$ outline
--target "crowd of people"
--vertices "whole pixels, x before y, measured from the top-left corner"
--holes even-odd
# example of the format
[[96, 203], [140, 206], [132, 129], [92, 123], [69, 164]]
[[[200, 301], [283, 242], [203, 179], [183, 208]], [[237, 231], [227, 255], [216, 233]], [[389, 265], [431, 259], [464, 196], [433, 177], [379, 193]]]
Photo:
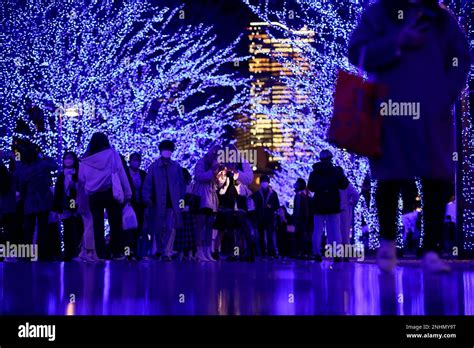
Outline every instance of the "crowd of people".
[[[78, 260], [96, 262], [106, 259], [123, 260], [156, 259], [170, 261], [174, 259], [213, 262], [219, 259], [234, 261], [253, 261], [258, 257], [270, 259], [284, 257], [322, 262], [325, 244], [350, 245], [354, 209], [360, 194], [349, 181], [342, 168], [333, 164], [331, 150], [322, 150], [308, 179], [298, 178], [294, 184], [294, 197], [291, 215], [280, 201], [268, 175], [262, 175], [257, 179], [258, 190], [249, 189], [255, 178], [249, 162], [224, 163], [217, 154], [225, 149], [220, 145], [213, 146], [195, 165], [193, 175], [171, 158], [176, 146], [171, 140], [163, 140], [159, 145], [160, 156], [144, 172], [140, 153], [132, 153], [127, 160], [114, 150], [105, 134], [95, 132], [83, 157], [69, 151], [64, 154], [61, 169], [53, 159], [44, 157], [38, 147], [28, 142], [17, 143], [11, 155], [10, 169], [0, 162], [0, 241], [15, 244], [38, 244], [39, 260]], [[427, 234], [430, 242], [425, 248], [428, 252], [447, 250], [453, 246], [454, 230], [451, 223], [446, 246], [440, 235]], [[393, 257], [386, 257], [383, 243], [378, 254], [379, 263], [383, 269], [393, 268]], [[382, 219], [387, 208], [383, 190], [378, 189], [375, 199]], [[125, 222], [125, 209], [132, 212], [134, 222], [130, 228]], [[334, 261], [349, 261], [349, 255], [331, 255]], [[408, 249], [416, 249], [414, 239], [407, 235]], [[239, 152], [234, 145], [228, 145], [232, 151]], [[385, 228], [382, 232], [382, 244], [385, 237]]]
[[[250, 188], [255, 178], [250, 163], [244, 160], [234, 163], [224, 163], [218, 155], [225, 147], [215, 144], [195, 165], [192, 173], [171, 158], [176, 146], [170, 139], [159, 142], [159, 157], [144, 172], [140, 153], [132, 153], [127, 160], [114, 150], [105, 134], [95, 132], [81, 160], [74, 152], [67, 151], [63, 156], [61, 169], [53, 159], [44, 157], [36, 146], [28, 142], [15, 145], [10, 168], [0, 163], [0, 213], [1, 241], [16, 244], [38, 244], [39, 260], [55, 260], [97, 262], [107, 259], [118, 260], [154, 259], [167, 261], [178, 260], [195, 260], [203, 262], [214, 262], [220, 259], [231, 261], [253, 261], [257, 258], [274, 259], [280, 257], [320, 261], [325, 257], [325, 244], [349, 246], [352, 242], [353, 211], [361, 195], [349, 181], [342, 168], [333, 164], [331, 150], [322, 150], [308, 179], [298, 178], [294, 184], [294, 197], [291, 215], [285, 205], [281, 203], [268, 175], [261, 175], [257, 180], [258, 185], [254, 193]], [[329, 255], [332, 261], [349, 261], [350, 255]], [[378, 206], [383, 212], [385, 202], [376, 197]], [[132, 210], [132, 224], [124, 222]], [[381, 268], [387, 262], [386, 258], [380, 257]], [[227, 145], [233, 151], [238, 151], [233, 144]]]
[[[324, 230], [328, 233], [326, 242], [332, 242], [349, 244], [353, 210], [359, 195], [346, 177], [341, 167], [333, 165], [331, 151], [321, 151], [320, 162], [315, 164], [307, 183], [302, 177], [294, 183], [295, 192], [292, 215], [281, 203], [268, 175], [258, 177], [258, 189], [254, 192], [250, 189], [254, 176], [250, 163], [244, 160], [234, 163], [225, 163], [219, 160], [219, 151], [225, 150], [222, 145], [214, 145], [196, 164], [192, 174], [171, 157], [176, 145], [168, 139], [159, 143], [159, 158], [150, 165], [147, 171], [141, 169], [141, 155], [133, 152], [127, 160], [114, 150], [105, 134], [95, 132], [83, 157], [69, 151], [64, 154], [61, 169], [53, 159], [44, 157], [34, 144], [27, 142], [15, 145], [10, 168], [1, 163], [0, 218], [2, 241], [19, 244], [38, 244], [39, 260], [77, 260], [95, 262], [106, 259], [124, 259], [197, 260], [210, 263], [222, 258], [231, 261], [254, 261], [256, 257], [269, 258], [287, 257], [322, 260], [324, 249], [322, 245]], [[125, 209], [132, 212], [134, 223], [126, 225], [125, 221]], [[239, 151], [231, 143], [231, 151]]]
[[[225, 163], [218, 160], [219, 145], [213, 146], [194, 168], [184, 168], [171, 157], [176, 145], [170, 140], [161, 141], [159, 158], [144, 172], [141, 168], [141, 156], [137, 153], [131, 154], [128, 162], [113, 149], [104, 133], [95, 133], [82, 160], [71, 152], [65, 153], [53, 193], [51, 173], [57, 170], [55, 161], [42, 157], [41, 152], [31, 144], [22, 146], [10, 168], [0, 165], [0, 215], [3, 239], [15, 243], [33, 243], [35, 234], [40, 259], [55, 259], [61, 255], [61, 242], [66, 260], [77, 258], [92, 262], [108, 258], [157, 258], [168, 261], [177, 258], [212, 262], [224, 255], [230, 260], [253, 260], [257, 257], [287, 256], [309, 258], [321, 262], [324, 230], [326, 234], [326, 243], [349, 245], [353, 204], [359, 197], [340, 167], [333, 165], [331, 151], [323, 150], [307, 181], [300, 177], [296, 182], [293, 214], [289, 215], [279, 201], [278, 194], [272, 187], [270, 177], [266, 175], [259, 176], [258, 190], [250, 191], [253, 175], [249, 162]], [[419, 177], [423, 191], [424, 263], [431, 270], [444, 271], [450, 268], [439, 256], [445, 208], [454, 176], [455, 158], [452, 105], [465, 86], [471, 60], [468, 43], [455, 18], [435, 0], [392, 1], [384, 0], [375, 3], [364, 12], [348, 43], [348, 60], [367, 73], [373, 82], [383, 87], [385, 100], [395, 105], [417, 104], [419, 114], [384, 117], [381, 128], [380, 154], [370, 157], [371, 178], [377, 180], [375, 198], [380, 226], [380, 247], [377, 253], [377, 262], [382, 270], [389, 271], [395, 267], [397, 260], [396, 244], [398, 196], [402, 188]], [[63, 233], [52, 227], [54, 220], [61, 221]], [[448, 223], [447, 233], [453, 241], [453, 225]]]

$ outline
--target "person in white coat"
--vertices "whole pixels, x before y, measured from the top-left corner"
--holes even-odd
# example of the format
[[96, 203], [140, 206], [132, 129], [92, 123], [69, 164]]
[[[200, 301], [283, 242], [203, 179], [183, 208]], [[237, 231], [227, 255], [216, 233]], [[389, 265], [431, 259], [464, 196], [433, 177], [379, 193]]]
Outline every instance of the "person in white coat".
[[[108, 221], [110, 226], [111, 247], [112, 257], [117, 259], [122, 258], [125, 250], [122, 247], [122, 211], [124, 204], [131, 199], [132, 193], [128, 179], [119, 154], [111, 148], [110, 144], [106, 135], [102, 133], [98, 132], [93, 134], [87, 151], [79, 166], [79, 184], [83, 189], [86, 196], [90, 212], [92, 216], [95, 246], [97, 254], [100, 258], [105, 258], [104, 217], [104, 208], [107, 212]], [[114, 199], [112, 177], [114, 173], [118, 174], [120, 183], [124, 196], [124, 201], [120, 202]]]
[[346, 245], [350, 244], [351, 231], [353, 216], [354, 209], [359, 199], [360, 194], [353, 185], [350, 181], [347, 188], [343, 190], [340, 190], [341, 207], [340, 218], [342, 244]]
[[211, 254], [212, 234], [219, 203], [217, 195], [217, 175], [220, 165], [217, 159], [218, 153], [221, 148], [219, 145], [214, 145], [209, 150], [196, 164], [194, 172], [194, 179], [193, 194], [200, 196], [200, 204], [199, 213], [197, 217], [197, 224], [195, 240], [196, 246], [196, 258], [200, 261], [215, 261]]

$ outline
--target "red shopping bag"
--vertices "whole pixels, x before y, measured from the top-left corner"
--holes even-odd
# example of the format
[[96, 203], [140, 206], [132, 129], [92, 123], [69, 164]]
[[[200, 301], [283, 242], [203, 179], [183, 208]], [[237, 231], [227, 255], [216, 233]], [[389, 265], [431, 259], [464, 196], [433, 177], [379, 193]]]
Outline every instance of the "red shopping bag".
[[379, 157], [382, 153], [382, 148], [381, 144], [382, 136], [382, 117], [380, 114], [380, 103], [386, 92], [385, 88], [376, 83], [365, 80], [360, 76], [343, 71], [339, 71], [337, 79], [334, 100], [334, 111], [328, 133], [328, 141], [338, 147], [343, 148], [350, 152], [367, 157]]
[[344, 71], [339, 71], [336, 83], [334, 99], [334, 112], [328, 132], [328, 141], [338, 147], [343, 148], [350, 152], [367, 157], [379, 157], [382, 153], [382, 117], [380, 114], [380, 104], [387, 94], [387, 87], [367, 80], [362, 77], [363, 64], [365, 59], [366, 47], [361, 47], [358, 65], [358, 75], [349, 73]]

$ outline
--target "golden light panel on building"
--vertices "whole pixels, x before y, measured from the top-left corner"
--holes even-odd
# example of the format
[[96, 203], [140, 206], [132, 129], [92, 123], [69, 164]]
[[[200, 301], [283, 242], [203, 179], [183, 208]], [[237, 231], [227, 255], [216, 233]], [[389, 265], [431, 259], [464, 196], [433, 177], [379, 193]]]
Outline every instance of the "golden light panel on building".
[[[249, 63], [249, 70], [252, 74], [253, 78], [250, 91], [251, 102], [266, 106], [283, 105], [290, 103], [302, 104], [307, 101], [307, 96], [301, 91], [291, 89], [283, 83], [279, 77], [290, 76], [296, 73], [280, 63], [277, 59], [282, 57], [289, 58], [298, 64], [298, 72], [301, 73], [309, 69], [309, 64], [300, 55], [301, 49], [297, 47], [299, 43], [308, 43], [314, 41], [314, 32], [305, 28], [298, 30], [292, 30], [292, 33], [297, 35], [298, 39], [294, 41], [287, 38], [280, 38], [270, 37], [268, 31], [275, 27], [287, 31], [291, 30], [279, 22], [252, 22], [248, 28], [249, 46], [249, 51], [252, 57]], [[248, 132], [242, 136], [239, 142], [242, 148], [264, 146], [270, 150], [283, 152], [283, 156], [270, 158], [270, 161], [278, 161], [296, 155], [301, 151], [293, 149], [299, 148], [295, 142], [295, 135], [285, 131], [282, 123], [271, 119], [266, 115], [262, 114], [253, 114]], [[283, 123], [288, 124], [296, 122], [301, 122], [303, 115], [293, 115], [283, 119]]]

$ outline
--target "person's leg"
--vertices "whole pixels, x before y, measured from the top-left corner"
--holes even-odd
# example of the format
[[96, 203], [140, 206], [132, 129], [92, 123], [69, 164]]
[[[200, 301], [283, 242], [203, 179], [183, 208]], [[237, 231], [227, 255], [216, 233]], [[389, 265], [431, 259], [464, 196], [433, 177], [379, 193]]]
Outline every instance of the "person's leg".
[[321, 256], [321, 241], [324, 228], [325, 215], [315, 214], [314, 217], [314, 228], [312, 241], [313, 251], [313, 256], [314, 254], [316, 258]]
[[376, 195], [375, 196], [377, 209], [379, 218], [380, 234], [381, 239], [388, 241], [395, 241], [397, 230], [396, 221], [396, 217], [398, 205], [398, 196], [402, 185], [400, 181], [391, 180], [389, 181], [379, 181], [377, 185]]
[[195, 239], [196, 249], [196, 258], [201, 261], [208, 261], [204, 254], [203, 245], [203, 241], [205, 233], [206, 227], [206, 217], [204, 213], [200, 212], [196, 217]]
[[307, 255], [311, 255], [312, 253], [312, 243], [313, 229], [314, 221], [313, 216], [310, 216], [305, 219], [304, 227], [305, 229], [305, 250], [304, 254]]
[[37, 214], [37, 239], [39, 258], [42, 259], [48, 259], [52, 257], [56, 254], [55, 252], [55, 244], [53, 241], [55, 240], [49, 230], [49, 212], [41, 212]]
[[439, 246], [441, 241], [443, 228], [445, 210], [449, 197], [449, 193], [450, 183], [445, 181], [425, 179], [422, 179], [423, 201], [423, 222], [424, 226], [423, 249], [425, 255], [424, 258], [424, 266], [430, 270], [435, 271], [449, 271], [449, 266], [442, 261], [439, 257]]
[[78, 256], [80, 251], [80, 247], [84, 232], [84, 225], [82, 219], [80, 215], [78, 215], [74, 217], [74, 219], [75, 223], [73, 243], [72, 253], [72, 257], [74, 258]]
[[89, 202], [90, 212], [92, 217], [94, 236], [95, 249], [97, 254], [99, 258], [105, 258], [105, 245], [104, 228], [105, 230], [104, 221], [104, 214], [105, 204], [102, 191], [89, 196]]
[[111, 221], [109, 218], [110, 229], [112, 234], [115, 238], [117, 244], [113, 245], [112, 250], [116, 249], [117, 255], [123, 255], [128, 257], [133, 255], [133, 249], [132, 244], [133, 236], [133, 230], [123, 230], [122, 223], [122, 217], [124, 205], [117, 202], [113, 200], [113, 205], [111, 208], [113, 217]]
[[164, 235], [163, 242], [165, 246], [164, 255], [167, 258], [171, 258], [172, 254], [174, 241], [175, 237], [175, 214], [173, 210], [168, 208], [167, 210], [166, 208], [166, 222], [165, 231]]
[[340, 225], [340, 214], [338, 213], [336, 214], [328, 214], [327, 216], [326, 223], [327, 239], [329, 244], [336, 243], [336, 245], [342, 244], [342, 239]]
[[293, 255], [299, 257], [305, 254], [305, 231], [304, 220], [300, 219], [298, 219], [295, 223], [295, 229], [296, 247]]
[[210, 260], [211, 261], [215, 261], [211, 254], [212, 238], [213, 230], [215, 219], [215, 215], [210, 211], [209, 211], [206, 216], [205, 221], [204, 244], [204, 251], [206, 258]]
[[82, 243], [83, 248], [81, 250], [81, 255], [83, 250], [88, 254], [92, 254], [97, 255], [96, 251], [95, 242], [94, 230], [92, 213], [91, 213], [90, 209], [81, 213], [81, 219], [83, 224]]
[[62, 219], [63, 229], [64, 254], [64, 257], [66, 261], [70, 261], [74, 257], [74, 246], [75, 242], [74, 239], [75, 230], [74, 232], [76, 222], [73, 216], [70, 217], [63, 220]]
[[396, 219], [398, 204], [398, 199], [401, 188], [404, 182], [397, 180], [389, 180], [387, 181], [379, 181], [377, 185], [377, 189], [375, 197], [379, 219], [380, 237], [381, 237], [379, 249], [377, 251], [377, 262], [381, 270], [389, 272], [396, 266], [396, 246], [395, 242], [397, 230]]
[[105, 202], [105, 208], [107, 213], [110, 230], [110, 249], [113, 257], [118, 257], [123, 256], [125, 252], [124, 233], [122, 229], [122, 215], [123, 205], [117, 202], [113, 197], [112, 190], [108, 190], [103, 193], [103, 195]]
[[33, 244], [34, 232], [36, 226], [36, 222], [37, 218], [36, 214], [28, 214], [23, 216], [23, 233], [24, 231], [23, 243], [28, 244]]
[[250, 219], [246, 215], [245, 219], [247, 239], [246, 244], [247, 242], [248, 253], [251, 260], [254, 260], [257, 255], [257, 249], [256, 232], [254, 227]]
[[275, 255], [277, 256], [281, 256], [286, 255], [286, 240], [285, 242], [286, 234], [286, 225], [281, 223], [277, 223], [279, 224], [276, 224], [274, 229], [275, 241], [276, 248], [275, 249]]
[[144, 216], [144, 210], [142, 206], [135, 205], [134, 208], [135, 213], [136, 213], [138, 225], [137, 229], [134, 230], [133, 237], [132, 246], [135, 254], [138, 255], [138, 242], [140, 238], [142, 235], [143, 224]]
[[422, 180], [423, 198], [423, 215], [424, 233], [423, 248], [425, 252], [432, 251], [439, 252], [439, 245], [441, 241], [444, 223], [444, 216], [447, 202], [449, 198], [449, 182], [424, 179]]
[[341, 237], [342, 243], [342, 244], [346, 245], [350, 244], [350, 229], [352, 217], [351, 211], [347, 210], [343, 210], [340, 214]]
[[245, 255], [245, 242], [246, 232], [243, 217], [244, 212], [240, 211], [235, 211], [233, 217], [234, 230], [235, 238], [233, 246], [234, 251], [236, 247], [237, 247], [239, 251], [239, 256], [242, 257]]
[[217, 253], [220, 251], [223, 238], [224, 238], [225, 231], [223, 229], [219, 229], [216, 236], [214, 243], [214, 252]]
[[265, 237], [265, 227], [264, 225], [259, 223], [257, 229], [258, 230], [259, 242], [260, 255], [264, 258], [267, 254], [266, 244]]
[[270, 219], [267, 224], [266, 227], [267, 247], [268, 255], [271, 256], [276, 256], [276, 240], [275, 225], [275, 221], [272, 217], [271, 221]]
[[[336, 247], [342, 244], [342, 239], [340, 225], [340, 214], [338, 213], [336, 214], [328, 214], [326, 220], [327, 245], [335, 245], [332, 243], [335, 243]], [[346, 255], [342, 256], [345, 257]]]
[[157, 256], [161, 256], [164, 254], [166, 245], [164, 244], [164, 240], [166, 233], [166, 209], [162, 216], [156, 217], [155, 216], [156, 226], [156, 230], [154, 231], [155, 249]]

